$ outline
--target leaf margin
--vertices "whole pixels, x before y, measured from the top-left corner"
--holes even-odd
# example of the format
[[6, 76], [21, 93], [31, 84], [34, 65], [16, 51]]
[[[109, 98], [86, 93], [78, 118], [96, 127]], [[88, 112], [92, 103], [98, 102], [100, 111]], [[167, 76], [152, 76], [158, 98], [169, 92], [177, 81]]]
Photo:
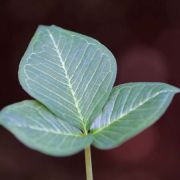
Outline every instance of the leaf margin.
[[[21, 87], [31, 96], [36, 99], [38, 98], [34, 96], [35, 95], [32, 95], [28, 89], [25, 78], [24, 71], [23, 67], [26, 65], [26, 60], [24, 59], [28, 59], [29, 54], [32, 54], [33, 52], [33, 47], [36, 42], [37, 40], [38, 42], [39, 34], [40, 34], [42, 30], [50, 30], [50, 28], [58, 28], [64, 32], [67, 33], [71, 33], [76, 34], [81, 36], [85, 39], [89, 39], [90, 41], [94, 41], [94, 43], [97, 43], [110, 57], [115, 59], [108, 62], [110, 62], [114, 72], [111, 73], [113, 73], [112, 78], [112, 87], [107, 94], [103, 96], [105, 97], [101, 99], [102, 103], [100, 104], [105, 104], [113, 87], [114, 82], [115, 82], [117, 71], [117, 66], [114, 55], [113, 55], [109, 49], [97, 40], [93, 38], [76, 32], [70, 31], [54, 25], [48, 26], [43, 25], [39, 25], [35, 33], [30, 42], [26, 51], [23, 56], [19, 66], [18, 75]], [[87, 127], [82, 127], [80, 128], [88, 130], [95, 116], [94, 117], [92, 117], [91, 121], [86, 119], [87, 122], [85, 126]], [[38, 99], [38, 101], [39, 101], [52, 111], [52, 108], [49, 108], [49, 106], [40, 100]], [[99, 105], [97, 103], [97, 108], [100, 111]], [[54, 113], [57, 115], [55, 112]], [[93, 116], [93, 114], [91, 115]]]
[[[39, 102], [35, 100], [23, 100], [23, 101], [15, 103], [12, 104], [3, 108], [0, 113], [0, 125], [2, 126], [7, 130], [23, 144], [27, 147], [31, 149], [42, 153], [50, 156], [59, 157], [63, 157], [73, 155], [81, 151], [87, 146], [88, 146], [92, 143], [93, 139], [93, 136], [91, 135], [90, 134], [85, 136], [79, 129], [79, 134], [74, 134], [72, 133], [72, 138], [73, 136], [76, 138], [80, 138], [79, 141], [80, 143], [76, 146], [78, 147], [72, 146], [75, 147], [75, 150], [70, 149], [69, 146], [59, 151], [53, 147], [48, 149], [43, 149], [45, 148], [41, 145], [37, 145], [33, 140], [28, 137], [27, 138], [27, 134], [22, 132], [23, 133], [19, 133], [19, 134], [15, 132], [18, 127], [18, 124], [16, 128], [15, 125], [8, 125], [6, 114], [7, 112], [7, 115], [10, 110], [11, 112], [11, 108], [18, 107], [16, 108], [23, 106], [24, 103], [36, 103], [42, 106], [46, 109], [48, 113], [51, 113], [48, 109]], [[70, 134], [65, 134], [63, 135], [71, 136]], [[70, 126], [72, 126], [65, 122], [62, 122], [69, 125]], [[13, 115], [14, 114], [10, 113], [12, 116], [13, 118]], [[77, 129], [78, 128], [72, 127], [73, 128]], [[27, 128], [29, 127], [25, 127], [23, 128]], [[84, 142], [84, 145], [80, 145], [83, 144]], [[61, 134], [62, 136], [63, 134], [63, 133]], [[23, 134], [25, 135], [23, 136], [22, 134]]]
[[[91, 133], [92, 133], [94, 137], [93, 144], [92, 142], [93, 146], [94, 146], [99, 149], [111, 149], [116, 147], [122, 144], [140, 133], [156, 122], [157, 120], [161, 118], [161, 117], [165, 112], [173, 99], [174, 95], [180, 92], [180, 89], [176, 87], [165, 83], [153, 82], [132, 82], [134, 83], [129, 83], [121, 84], [119, 85], [114, 87], [111, 93], [107, 102], [104, 107], [101, 114], [100, 113], [98, 117], [97, 115], [97, 118], [93, 123], [91, 126]], [[169, 87], [172, 90], [168, 91], [172, 93], [170, 99], [165, 108], [161, 113], [159, 117], [155, 119], [145, 126], [139, 127], [138, 131], [136, 128], [128, 137], [128, 135], [125, 137], [119, 137], [117, 136], [113, 138], [117, 138], [114, 140], [119, 142], [114, 143], [114, 145], [106, 145], [100, 145], [100, 141], [103, 141], [103, 136], [102, 139], [98, 138], [98, 134], [99, 134], [99, 136], [103, 135], [103, 131], [105, 128], [105, 130], [109, 128], [114, 124], [118, 123], [118, 120], [113, 121], [112, 123], [105, 127], [99, 128], [97, 128], [93, 127], [97, 119], [97, 121], [101, 119], [101, 117], [100, 117], [103, 112], [104, 108], [108, 105], [108, 103], [110, 100], [112, 93], [117, 89], [127, 85], [127, 86], [129, 85], [138, 84], [142, 84], [140, 83], [162, 85]], [[107, 135], [104, 139], [106, 139], [105, 138], [109, 139], [108, 138]], [[98, 143], [97, 144], [98, 139], [99, 139], [99, 146]], [[106, 140], [104, 140], [104, 143], [105, 144], [105, 142]], [[117, 126], [116, 128], [118, 128]], [[104, 112], [105, 114], [105, 111]], [[123, 117], [122, 118], [123, 120]], [[137, 131], [139, 132], [136, 132]]]

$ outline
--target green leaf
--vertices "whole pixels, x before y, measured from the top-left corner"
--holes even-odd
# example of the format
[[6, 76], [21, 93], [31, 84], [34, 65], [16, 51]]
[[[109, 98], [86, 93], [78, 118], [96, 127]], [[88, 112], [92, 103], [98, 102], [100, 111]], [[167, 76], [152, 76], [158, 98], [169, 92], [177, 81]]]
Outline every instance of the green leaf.
[[91, 129], [93, 132], [95, 140], [94, 141], [94, 145], [98, 148], [103, 149], [107, 149], [115, 147], [121, 144], [130, 138], [134, 136], [152, 124], [161, 117], [161, 116], [165, 111], [169, 105], [175, 93], [180, 92], [178, 88], [162, 83], [129, 83], [118, 86], [113, 89], [108, 101], [103, 109], [102, 113], [98, 116], [93, 124], [92, 123]]
[[112, 89], [115, 80], [116, 72], [116, 63], [113, 55], [107, 48], [97, 41], [95, 39], [54, 26], [40, 26], [37, 30], [21, 62], [19, 69], [19, 79], [22, 86], [30, 95], [39, 101], [60, 118], [81, 129], [85, 132], [89, 128], [92, 121], [102, 109]]
[[92, 143], [92, 136], [88, 135], [89, 136], [84, 136], [80, 130], [70, 125], [54, 115], [46, 108], [41, 104], [36, 101], [31, 100], [27, 100], [22, 102], [11, 105], [3, 109], [0, 115], [0, 120], [2, 125], [11, 132], [22, 142], [26, 145], [31, 148], [50, 155], [57, 156], [65, 156], [73, 154], [78, 152], [83, 149], [87, 146]]

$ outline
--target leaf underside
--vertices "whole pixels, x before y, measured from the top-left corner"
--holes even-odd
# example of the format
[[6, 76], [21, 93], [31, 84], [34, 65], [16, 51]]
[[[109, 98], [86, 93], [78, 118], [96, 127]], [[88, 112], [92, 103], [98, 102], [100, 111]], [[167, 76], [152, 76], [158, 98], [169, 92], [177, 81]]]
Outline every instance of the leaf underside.
[[112, 88], [116, 77], [116, 62], [114, 57], [110, 51], [100, 43], [94, 39], [77, 33], [65, 30], [56, 26], [40, 26], [37, 30], [28, 47], [23, 57], [19, 67], [19, 79], [22, 86], [26, 92], [37, 100], [28, 100], [8, 106], [1, 111], [0, 116], [0, 124], [11, 132], [22, 142], [29, 147], [49, 155], [58, 156], [67, 156], [79, 152], [91, 144], [100, 149], [109, 149], [119, 145], [148, 127], [161, 117], [171, 102], [174, 95], [179, 92], [179, 89], [164, 83], [131, 83], [125, 84]]
[[116, 65], [114, 57], [109, 50], [97, 41], [89, 37], [54, 26], [40, 26], [37, 30], [20, 64], [19, 71], [19, 79], [22, 86], [27, 92], [51, 110], [55, 114], [62, 119], [79, 128], [85, 131], [89, 128], [92, 121], [99, 111], [100, 112], [106, 101], [110, 93], [116, 77]]
[[81, 131], [65, 122], [54, 115], [46, 108], [41, 104], [36, 101], [32, 100], [27, 100], [22, 102], [11, 105], [2, 110], [1, 117], [1, 124], [15, 135], [18, 139], [31, 148], [43, 152], [43, 153], [55, 156], [65, 156], [73, 154], [78, 152], [83, 149], [87, 146], [92, 142], [92, 136], [83, 136]]
[[165, 111], [169, 105], [172, 100], [173, 96], [179, 91], [179, 89], [169, 85], [162, 83], [128, 83], [116, 87], [113, 89], [107, 102], [102, 112], [96, 119], [92, 125], [91, 128], [94, 134], [94, 140], [93, 145], [101, 149], [109, 149], [117, 146], [121, 144], [142, 131], [143, 130], [151, 125], [157, 120], [158, 120]]

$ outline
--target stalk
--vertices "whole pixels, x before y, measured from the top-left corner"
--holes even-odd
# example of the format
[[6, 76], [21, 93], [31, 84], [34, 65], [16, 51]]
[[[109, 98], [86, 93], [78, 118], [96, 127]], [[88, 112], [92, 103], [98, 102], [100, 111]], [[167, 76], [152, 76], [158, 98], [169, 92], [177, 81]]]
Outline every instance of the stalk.
[[86, 180], [93, 180], [92, 164], [91, 157], [91, 149], [89, 145], [85, 150], [85, 159], [86, 173]]

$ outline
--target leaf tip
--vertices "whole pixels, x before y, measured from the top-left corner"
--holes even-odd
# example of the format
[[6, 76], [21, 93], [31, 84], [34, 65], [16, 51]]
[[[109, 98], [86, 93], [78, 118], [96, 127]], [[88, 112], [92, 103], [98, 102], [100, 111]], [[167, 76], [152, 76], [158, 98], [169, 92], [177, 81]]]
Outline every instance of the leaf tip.
[[173, 91], [175, 94], [180, 93], [180, 88], [173, 86]]
[[167, 89], [171, 92], [175, 94], [180, 93], [180, 88], [174, 86], [169, 84], [163, 83], [161, 84], [164, 84]]
[[178, 88], [176, 88], [176, 93], [180, 93], [180, 89]]
[[38, 25], [37, 31], [41, 30], [54, 29], [64, 29], [53, 24], [49, 25], [45, 25], [41, 24], [42, 25]]

